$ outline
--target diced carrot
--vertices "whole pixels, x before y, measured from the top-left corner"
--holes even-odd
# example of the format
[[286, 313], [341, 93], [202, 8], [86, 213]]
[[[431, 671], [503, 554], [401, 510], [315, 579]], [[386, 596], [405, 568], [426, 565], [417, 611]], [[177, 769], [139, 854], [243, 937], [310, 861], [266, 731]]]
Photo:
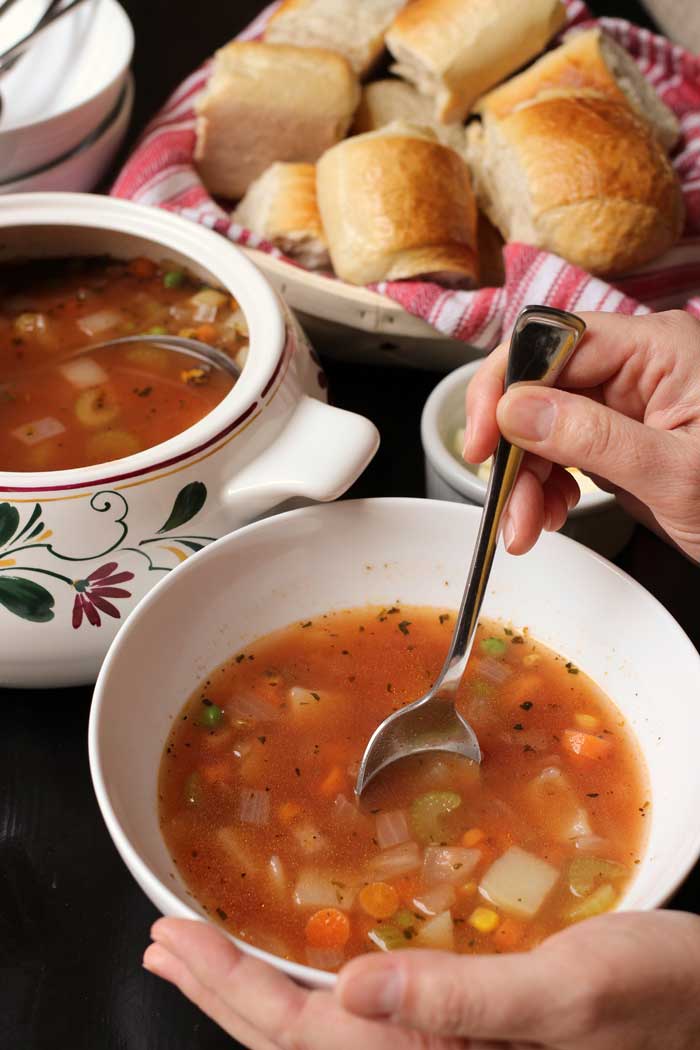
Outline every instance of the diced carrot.
[[402, 876], [393, 880], [392, 884], [398, 895], [401, 903], [411, 908], [413, 900], [419, 893], [421, 889], [421, 880], [416, 876]]
[[499, 704], [509, 707], [515, 707], [526, 701], [535, 701], [542, 692], [544, 681], [541, 675], [534, 671], [530, 671], [524, 674], [516, 675], [512, 679], [499, 688]]
[[462, 845], [468, 848], [475, 846], [485, 838], [485, 834], [480, 828], [471, 828], [465, 832], [462, 838]]
[[456, 890], [459, 896], [469, 897], [475, 894], [478, 888], [477, 883], [472, 881], [456, 886]]
[[513, 919], [509, 917], [504, 917], [495, 932], [493, 937], [494, 947], [498, 950], [511, 951], [517, 948], [522, 941], [524, 934], [524, 926]]
[[139, 257], [130, 261], [128, 265], [129, 272], [134, 276], [140, 279], [147, 279], [153, 277], [157, 269], [156, 264], [151, 260], [143, 257]]
[[300, 816], [303, 810], [301, 805], [299, 803], [292, 801], [286, 801], [280, 805], [277, 811], [277, 814], [280, 820], [284, 823], [290, 823], [299, 816]]
[[334, 765], [329, 771], [318, 787], [321, 794], [327, 797], [331, 797], [337, 795], [346, 785], [347, 776], [339, 765]]
[[342, 912], [335, 908], [324, 908], [314, 913], [309, 919], [306, 925], [305, 932], [307, 943], [311, 946], [317, 948], [342, 948], [347, 942], [350, 936], [350, 923], [348, 917]]
[[233, 767], [233, 763], [231, 759], [223, 759], [218, 761], [210, 763], [201, 767], [200, 772], [203, 778], [210, 783], [223, 782], [228, 782], [232, 780], [234, 771]]
[[239, 305], [236, 299], [232, 297], [229, 302], [229, 306], [231, 311], [235, 313], [240, 309]]
[[396, 889], [387, 883], [377, 882], [363, 887], [359, 894], [359, 902], [364, 911], [376, 919], [385, 919], [390, 917], [398, 910], [400, 901]]
[[608, 756], [612, 748], [611, 742], [601, 737], [592, 735], [578, 730], [566, 730], [563, 735], [563, 746], [570, 754], [578, 758], [584, 758], [592, 760], [598, 760]]
[[216, 327], [208, 322], [197, 327], [194, 334], [196, 339], [202, 342], [211, 343], [215, 341], [219, 332]]

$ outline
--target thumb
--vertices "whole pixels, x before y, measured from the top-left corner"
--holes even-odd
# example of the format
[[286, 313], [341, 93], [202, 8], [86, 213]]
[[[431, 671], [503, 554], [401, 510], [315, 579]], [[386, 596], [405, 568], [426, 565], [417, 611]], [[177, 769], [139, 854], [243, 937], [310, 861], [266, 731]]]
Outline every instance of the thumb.
[[678, 456], [675, 438], [667, 431], [653, 428], [621, 414], [587, 397], [560, 390], [521, 385], [513, 387], [503, 395], [497, 407], [497, 421], [502, 434], [511, 442], [548, 460], [598, 475], [646, 503], [658, 502], [660, 483], [672, 477], [671, 467]]
[[399, 951], [387, 956], [364, 956], [348, 964], [340, 973], [335, 992], [343, 1008], [354, 1014], [405, 1024], [435, 1035], [487, 1040], [509, 1040], [546, 1039], [553, 1012], [549, 1003], [552, 974], [544, 974], [535, 953], [505, 955], [461, 957], [449, 953], [426, 951]]

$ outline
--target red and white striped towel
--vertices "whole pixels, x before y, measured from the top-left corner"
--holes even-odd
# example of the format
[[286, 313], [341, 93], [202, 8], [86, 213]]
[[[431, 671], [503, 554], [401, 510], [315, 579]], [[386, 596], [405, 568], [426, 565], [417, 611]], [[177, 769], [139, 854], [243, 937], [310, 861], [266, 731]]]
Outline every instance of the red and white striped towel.
[[[642, 72], [681, 121], [683, 139], [673, 161], [683, 187], [687, 216], [684, 238], [672, 251], [643, 269], [609, 284], [549, 253], [523, 244], [509, 244], [505, 248], [505, 285], [469, 291], [452, 291], [428, 281], [383, 282], [375, 287], [411, 313], [423, 318], [443, 333], [485, 349], [490, 349], [511, 326], [521, 306], [529, 303], [546, 304], [569, 310], [602, 310], [629, 314], [681, 305], [700, 318], [700, 59], [667, 40], [622, 20], [603, 18], [598, 23], [632, 54]], [[194, 168], [195, 124], [194, 101], [206, 84], [211, 66], [209, 61], [180, 86], [148, 127], [112, 188], [112, 195], [171, 210], [214, 229], [236, 243], [252, 245], [283, 258], [280, 252], [231, 221], [229, 214], [210, 197]], [[567, 0], [569, 26], [595, 24], [582, 0]], [[277, 4], [272, 4], [240, 35], [240, 39], [256, 39]]]

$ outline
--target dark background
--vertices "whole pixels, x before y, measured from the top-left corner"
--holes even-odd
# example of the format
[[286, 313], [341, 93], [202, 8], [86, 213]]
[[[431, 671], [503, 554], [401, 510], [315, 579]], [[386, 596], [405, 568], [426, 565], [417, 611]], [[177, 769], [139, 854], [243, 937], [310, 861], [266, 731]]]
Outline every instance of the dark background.
[[[89, 689], [39, 692], [0, 691], [0, 1050], [222, 1050], [235, 1044], [170, 987], [141, 970], [141, 957], [156, 913], [123, 866], [105, 830], [93, 794], [88, 770], [86, 737], [90, 695]], [[128, 145], [175, 85], [210, 53], [237, 33], [264, 5], [254, 0], [122, 0], [136, 28], [136, 104]], [[423, 402], [440, 377], [434, 374], [327, 363], [334, 402], [372, 417], [382, 432], [382, 450], [349, 495], [423, 495], [423, 466], [418, 427]], [[700, 591], [700, 571], [640, 527], [618, 562], [661, 600], [698, 644], [700, 636], [695, 597]], [[621, 16], [651, 27], [640, 4], [620, 0], [591, 0], [595, 13]], [[698, 911], [700, 884], [697, 872], [673, 904]]]

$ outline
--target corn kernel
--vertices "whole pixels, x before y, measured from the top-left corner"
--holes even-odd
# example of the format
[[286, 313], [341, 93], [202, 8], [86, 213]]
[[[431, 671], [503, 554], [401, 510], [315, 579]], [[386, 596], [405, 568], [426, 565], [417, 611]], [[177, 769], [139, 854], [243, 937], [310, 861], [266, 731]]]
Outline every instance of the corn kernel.
[[594, 732], [598, 730], [600, 726], [600, 722], [598, 718], [583, 712], [577, 712], [574, 717], [576, 724], [581, 728], [588, 731]]
[[484, 934], [493, 932], [500, 924], [500, 917], [496, 912], [490, 909], [481, 907], [477, 907], [472, 913], [469, 918], [469, 924], [479, 932]]
[[468, 848], [472, 847], [479, 843], [485, 836], [485, 834], [480, 828], [471, 828], [465, 832], [462, 838], [462, 845]]
[[539, 654], [532, 652], [523, 657], [523, 665], [530, 667], [534, 667], [538, 665], [540, 661], [540, 658]]

